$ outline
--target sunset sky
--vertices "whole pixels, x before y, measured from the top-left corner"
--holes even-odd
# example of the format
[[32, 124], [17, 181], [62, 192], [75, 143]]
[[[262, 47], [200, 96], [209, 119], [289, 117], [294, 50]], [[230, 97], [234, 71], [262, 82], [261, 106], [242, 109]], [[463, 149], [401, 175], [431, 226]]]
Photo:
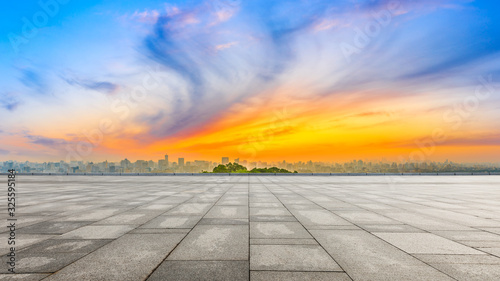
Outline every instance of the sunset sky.
[[353, 159], [406, 159], [418, 161], [438, 160], [500, 162], [500, 5], [499, 1], [449, 0], [394, 1], [384, 0], [302, 0], [288, 1], [250, 0], [176, 1], [70, 1], [32, 0], [3, 2], [0, 23], [0, 160], [37, 161], [80, 160], [86, 161], [160, 159], [167, 153], [173, 158], [220, 160], [221, 156], [251, 160], [324, 161], [345, 161]]

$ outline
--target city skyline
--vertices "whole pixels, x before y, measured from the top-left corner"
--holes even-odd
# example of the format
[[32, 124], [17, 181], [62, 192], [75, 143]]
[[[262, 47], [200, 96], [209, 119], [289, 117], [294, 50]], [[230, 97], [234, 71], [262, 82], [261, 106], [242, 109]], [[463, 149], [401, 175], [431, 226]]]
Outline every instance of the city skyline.
[[184, 161], [186, 158], [179, 158], [175, 161], [166, 161], [170, 158], [166, 154], [164, 158], [156, 161], [143, 159], [132, 161], [126, 158], [118, 162], [105, 161], [101, 162], [79, 161], [66, 162], [62, 160], [57, 162], [45, 162], [41, 163], [25, 161], [26, 162], [10, 161], [0, 162], [0, 172], [6, 172], [12, 169], [16, 169], [20, 172], [31, 173], [135, 173], [202, 173], [214, 171], [221, 166], [235, 165], [239, 167], [243, 167], [248, 171], [255, 169], [274, 168], [283, 169], [289, 172], [308, 173], [423, 173], [450, 172], [500, 172], [500, 162], [494, 163], [459, 163], [447, 160], [443, 162], [428, 161], [424, 162], [393, 162], [385, 160], [379, 161], [371, 161], [356, 159], [346, 162], [337, 162], [333, 161], [325, 162], [310, 161], [289, 162], [285, 160], [276, 162], [255, 161], [237, 158], [232, 161], [227, 157], [221, 157], [220, 161], [200, 160]]
[[500, 134], [496, 120], [500, 119], [500, 36], [499, 3], [492, 1], [447, 0], [429, 1], [386, 0], [368, 1], [249, 1], [217, 0], [120, 2], [94, 0], [82, 1], [5, 2], [0, 27], [0, 41], [2, 88], [0, 92], [0, 119], [9, 121], [0, 123], [0, 159], [43, 161], [74, 160], [115, 161], [126, 155], [132, 159], [161, 159], [165, 150], [174, 156], [189, 159], [214, 159], [222, 155], [232, 158], [298, 161], [302, 159], [347, 161], [351, 159], [387, 159], [413, 161], [493, 162], [500, 158]]

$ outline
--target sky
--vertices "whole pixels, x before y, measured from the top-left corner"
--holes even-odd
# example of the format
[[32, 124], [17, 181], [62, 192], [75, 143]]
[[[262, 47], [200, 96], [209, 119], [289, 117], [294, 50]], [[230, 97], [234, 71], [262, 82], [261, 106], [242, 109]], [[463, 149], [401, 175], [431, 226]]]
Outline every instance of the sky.
[[347, 161], [353, 159], [415, 161], [500, 162], [500, 22], [498, 1], [448, 0], [295, 0], [119, 1], [33, 0], [2, 3], [0, 25], [0, 161], [117, 161], [123, 159], [162, 159], [165, 153], [174, 158], [218, 160], [223, 156], [259, 161]]

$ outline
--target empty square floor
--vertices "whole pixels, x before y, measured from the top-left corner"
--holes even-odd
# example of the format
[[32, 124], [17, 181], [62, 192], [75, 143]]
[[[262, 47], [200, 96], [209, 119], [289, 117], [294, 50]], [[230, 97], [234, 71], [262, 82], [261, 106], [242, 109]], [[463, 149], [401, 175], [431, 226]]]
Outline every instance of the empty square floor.
[[[229, 176], [21, 176], [16, 179], [16, 192], [15, 270], [17, 280], [296, 280], [500, 280], [500, 176]], [[4, 238], [0, 245], [3, 267], [0, 280], [12, 280], [14, 276], [7, 272], [10, 247], [6, 241], [11, 232], [5, 226], [1, 231]], [[0, 216], [7, 226], [8, 215], [5, 209]], [[7, 205], [6, 192], [2, 192], [0, 201]]]

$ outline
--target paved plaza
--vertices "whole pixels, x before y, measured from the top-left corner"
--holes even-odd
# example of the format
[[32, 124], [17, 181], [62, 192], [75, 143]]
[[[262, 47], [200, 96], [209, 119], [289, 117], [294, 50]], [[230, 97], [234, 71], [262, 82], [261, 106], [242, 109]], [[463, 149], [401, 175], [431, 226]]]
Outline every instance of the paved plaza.
[[[17, 176], [16, 276], [7, 274], [8, 228], [3, 228], [0, 243], [3, 268], [0, 280], [236, 280], [333, 280], [423, 280], [427, 281], [466, 280], [500, 280], [500, 176], [172, 176]], [[1, 217], [7, 226], [7, 183], [0, 199], [5, 204]]]

